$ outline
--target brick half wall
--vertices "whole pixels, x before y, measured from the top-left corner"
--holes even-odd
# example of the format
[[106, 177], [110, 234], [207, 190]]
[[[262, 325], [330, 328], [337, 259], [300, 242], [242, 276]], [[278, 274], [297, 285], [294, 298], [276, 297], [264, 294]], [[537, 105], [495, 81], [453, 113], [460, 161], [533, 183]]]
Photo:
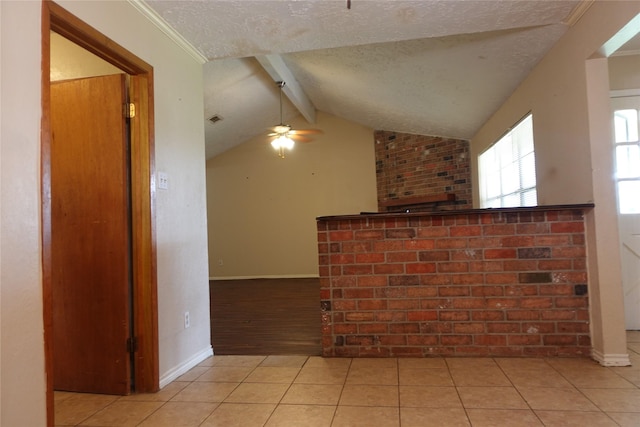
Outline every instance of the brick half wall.
[[384, 214], [318, 218], [319, 269], [321, 290], [322, 356], [368, 357], [433, 356], [591, 356], [584, 212], [589, 206], [567, 207], [501, 209], [425, 214]]

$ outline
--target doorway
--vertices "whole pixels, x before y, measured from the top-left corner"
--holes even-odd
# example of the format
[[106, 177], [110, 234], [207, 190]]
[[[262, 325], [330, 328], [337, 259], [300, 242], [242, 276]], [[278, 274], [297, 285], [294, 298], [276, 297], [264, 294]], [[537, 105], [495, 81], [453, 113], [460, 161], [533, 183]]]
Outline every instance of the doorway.
[[622, 281], [624, 296], [625, 326], [626, 330], [640, 330], [640, 200], [638, 196], [640, 189], [640, 96], [636, 95], [629, 96], [612, 97], [611, 101], [613, 113], [614, 131], [614, 152], [618, 217], [619, 235], [621, 247]]
[[148, 64], [104, 36], [53, 2], [43, 0], [42, 39], [42, 128], [41, 137], [42, 197], [42, 224], [44, 317], [45, 331], [45, 357], [47, 377], [47, 417], [49, 426], [54, 424], [53, 400], [54, 371], [53, 330], [53, 292], [52, 215], [54, 199], [52, 195], [52, 158], [50, 69], [50, 32], [53, 31], [130, 75], [130, 101], [136, 105], [136, 118], [130, 122], [131, 210], [130, 228], [131, 232], [130, 269], [132, 289], [131, 319], [134, 339], [131, 343], [135, 368], [132, 379], [138, 392], [153, 392], [159, 389], [155, 240], [154, 196], [153, 179], [153, 68]]

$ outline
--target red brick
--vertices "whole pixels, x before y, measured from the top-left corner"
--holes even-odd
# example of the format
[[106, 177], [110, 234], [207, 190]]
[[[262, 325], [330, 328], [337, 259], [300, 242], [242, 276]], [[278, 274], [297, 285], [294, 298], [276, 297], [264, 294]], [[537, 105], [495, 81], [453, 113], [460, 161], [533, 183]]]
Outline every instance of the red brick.
[[529, 334], [525, 335], [508, 335], [508, 345], [517, 345], [515, 346], [524, 345], [542, 345], [542, 339], [541, 335], [535, 334]]
[[449, 231], [448, 227], [439, 227], [435, 227], [419, 228], [417, 234], [417, 238], [444, 237], [449, 237]]
[[391, 323], [389, 326], [389, 333], [394, 334], [399, 334], [420, 333], [420, 327], [418, 323]]
[[443, 335], [439, 338], [442, 345], [468, 345], [472, 343], [473, 339], [471, 335]]
[[549, 232], [549, 224], [545, 223], [528, 223], [524, 224], [517, 224], [516, 229], [516, 234], [545, 234]]
[[404, 264], [374, 264], [373, 267], [373, 271], [375, 275], [404, 274]]
[[346, 321], [355, 322], [362, 322], [369, 321], [369, 322], [374, 320], [374, 314], [371, 312], [350, 312], [345, 314], [345, 319]]
[[501, 243], [503, 247], [521, 247], [534, 246], [534, 236], [529, 236], [517, 235], [515, 236], [506, 236], [501, 239]]
[[569, 245], [571, 240], [569, 235], [550, 235], [544, 234], [546, 235], [540, 235], [535, 237], [535, 246], [565, 246]]
[[474, 337], [473, 344], [481, 346], [503, 346], [507, 345], [507, 335], [478, 335]]
[[499, 248], [501, 245], [501, 237], [470, 237], [468, 240], [468, 247], [476, 249], [493, 248]]
[[407, 274], [427, 274], [436, 272], [436, 263], [410, 263], [405, 265], [405, 269]]
[[334, 311], [338, 311], [355, 310], [356, 308], [356, 301], [354, 300], [334, 300], [332, 304], [332, 308]]
[[450, 251], [422, 251], [418, 253], [420, 261], [449, 261], [450, 257]]
[[408, 228], [402, 229], [394, 228], [396, 229], [387, 229], [385, 232], [385, 239], [410, 239], [416, 237], [416, 230], [412, 228]]
[[[370, 240], [377, 241], [383, 239], [385, 233], [381, 230], [359, 230], [354, 232], [353, 239], [358, 240]], [[347, 240], [353, 240], [351, 239], [344, 239]]]
[[435, 240], [431, 239], [411, 239], [413, 240], [408, 240], [404, 242], [404, 250], [416, 250], [433, 249], [435, 245]]
[[376, 263], [380, 263], [385, 262], [385, 255], [382, 253], [359, 253], [355, 255], [355, 263], [360, 264]]
[[330, 231], [329, 234], [329, 241], [344, 241], [353, 240], [354, 234], [354, 232], [349, 230], [342, 230], [340, 231]]
[[470, 316], [468, 311], [440, 311], [438, 314], [440, 321], [466, 321], [470, 320]]
[[343, 297], [348, 299], [374, 298], [374, 292], [372, 288], [346, 288], [343, 292]]
[[539, 320], [541, 315], [539, 311], [535, 310], [510, 310], [506, 312], [506, 319], [511, 321], [528, 320]]
[[409, 311], [407, 314], [407, 319], [410, 321], [425, 321], [436, 320], [437, 318], [437, 312], [435, 311]]
[[365, 264], [363, 265], [347, 265], [343, 266], [342, 273], [345, 275], [362, 275], [371, 274], [373, 271], [372, 265]]
[[499, 308], [501, 309], [519, 307], [519, 300], [512, 298], [487, 298], [486, 303], [487, 308]]
[[522, 327], [522, 331], [531, 334], [540, 334], [544, 335], [548, 334], [552, 334], [556, 332], [556, 324], [553, 322], [523, 322], [521, 326]]
[[393, 287], [386, 287], [386, 286], [382, 288], [378, 288], [374, 289], [374, 293], [376, 298], [390, 298], [405, 299], [407, 296], [407, 289], [411, 288]]
[[355, 258], [353, 254], [333, 254], [331, 255], [330, 256], [330, 262], [333, 264], [353, 264]]
[[544, 310], [541, 314], [541, 320], [576, 320], [577, 316], [576, 311], [572, 310]]
[[470, 249], [463, 250], [455, 250], [451, 251], [451, 261], [472, 261], [482, 257], [482, 251], [478, 250]]
[[357, 325], [352, 323], [350, 324], [334, 324], [333, 329], [334, 327], [334, 333], [337, 334], [353, 334], [357, 333]]
[[439, 344], [437, 336], [431, 335], [407, 335], [407, 344], [410, 345], [431, 346], [435, 346]]
[[494, 296], [504, 296], [504, 287], [500, 286], [479, 285], [477, 286], [471, 286], [471, 295], [475, 297]]
[[469, 271], [469, 264], [466, 262], [441, 262], [437, 264], [437, 269], [438, 273], [465, 272]]
[[387, 285], [387, 276], [358, 276], [357, 279], [357, 287], [379, 287]]
[[337, 277], [332, 277], [331, 282], [331, 287], [333, 288], [337, 288], [352, 287], [356, 286], [357, 280], [357, 278], [350, 276], [339, 276]]
[[430, 286], [445, 285], [450, 284], [451, 280], [451, 275], [437, 274], [431, 274], [427, 275], [420, 275], [420, 285], [426, 286]]
[[487, 236], [502, 235], [511, 235], [515, 234], [515, 226], [512, 224], [500, 224], [498, 225], [493, 224], [489, 225], [483, 225], [483, 235]]
[[558, 222], [550, 224], [550, 229], [551, 233], [580, 233], [584, 232], [584, 222]]
[[574, 335], [548, 335], [543, 337], [543, 345], [558, 345], [562, 346], [571, 345], [577, 345], [577, 337]]
[[[386, 255], [386, 262], [392, 263], [405, 262], [413, 262], [417, 261], [417, 252], [388, 252]], [[380, 254], [383, 255], [385, 254]]]
[[373, 252], [383, 252], [400, 251], [404, 250], [404, 246], [402, 240], [382, 240], [373, 242]]
[[406, 289], [407, 297], [433, 297], [437, 296], [437, 287], [411, 287]]
[[372, 242], [352, 241], [347, 241], [340, 244], [342, 248], [342, 252], [347, 253], [367, 253], [372, 251]]
[[517, 253], [515, 249], [484, 249], [484, 259], [513, 259], [517, 257]]
[[482, 226], [477, 226], [472, 225], [470, 226], [455, 226], [450, 228], [450, 237], [471, 236], [477, 236], [481, 235], [482, 231]]
[[452, 302], [453, 308], [458, 309], [481, 309], [486, 307], [486, 301], [482, 298], [455, 298]]
[[584, 322], [557, 322], [557, 331], [560, 333], [589, 333], [589, 327], [588, 323]]
[[420, 301], [417, 299], [389, 299], [388, 302], [388, 308], [391, 310], [399, 310], [416, 309], [420, 309]]
[[481, 285], [484, 281], [484, 276], [481, 274], [471, 274], [468, 273], [464, 274], [450, 274], [451, 280], [451, 284], [456, 285]]
[[368, 323], [364, 324], [358, 324], [358, 334], [384, 334], [388, 333], [388, 325], [385, 323]]
[[416, 286], [420, 283], [418, 275], [400, 275], [398, 276], [389, 276], [389, 286]]
[[552, 307], [553, 303], [551, 298], [543, 297], [545, 298], [537, 297], [527, 297], [521, 299], [520, 303], [520, 307], [525, 308], [541, 309], [548, 308]]
[[438, 288], [439, 296], [444, 297], [469, 296], [470, 292], [470, 288], [467, 286], [442, 286]]
[[485, 332], [485, 328], [484, 323], [454, 323], [453, 325], [454, 329], [454, 333], [461, 334], [480, 334]]
[[554, 259], [549, 260], [538, 260], [538, 268], [545, 271], [556, 270], [573, 270], [573, 264], [572, 260], [568, 259], [562, 259], [558, 260]]
[[471, 311], [472, 320], [477, 321], [501, 321], [505, 319], [505, 312], [501, 310], [492, 310], [494, 311], [486, 310], [480, 311]]
[[539, 287], [540, 295], [573, 295], [574, 291], [574, 286], [570, 284], [556, 284], [558, 285], [551, 284], [546, 285], [542, 285]]
[[407, 343], [407, 337], [404, 335], [385, 335], [379, 337], [381, 345], [390, 346], [406, 345]]
[[503, 271], [504, 269], [503, 265], [504, 261], [469, 261], [470, 271], [475, 272], [490, 272]]
[[491, 322], [487, 324], [487, 333], [504, 333], [502, 334], [521, 333], [521, 328], [520, 323], [510, 322]]
[[374, 320], [381, 322], [403, 322], [407, 320], [407, 316], [406, 311], [378, 311], [374, 313]]
[[512, 284], [518, 282], [516, 274], [512, 273], [487, 273], [485, 277], [485, 283], [490, 284]]
[[383, 310], [387, 308], [387, 301], [378, 299], [364, 299], [357, 301], [357, 308], [360, 310]]
[[529, 271], [534, 271], [538, 270], [538, 262], [540, 261], [534, 260], [505, 260], [503, 263], [503, 267], [504, 271], [512, 272]]
[[467, 247], [467, 240], [465, 239], [447, 238], [449, 239], [440, 239], [435, 241], [435, 247], [439, 249], [448, 249], [463, 248]]
[[539, 285], [535, 284], [518, 284], [520, 285], [505, 286], [505, 296], [532, 296], [539, 295]]
[[552, 258], [578, 258], [586, 256], [586, 251], [585, 247], [574, 246], [572, 247], [554, 247], [552, 250]]
[[555, 306], [559, 308], [578, 308], [587, 307], [587, 299], [584, 297], [557, 297], [555, 300]]

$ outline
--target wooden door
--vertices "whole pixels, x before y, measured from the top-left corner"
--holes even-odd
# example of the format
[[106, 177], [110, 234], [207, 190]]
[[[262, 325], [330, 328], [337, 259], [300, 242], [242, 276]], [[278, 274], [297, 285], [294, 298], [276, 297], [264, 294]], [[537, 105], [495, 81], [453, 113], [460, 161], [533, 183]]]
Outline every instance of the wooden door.
[[640, 96], [632, 96], [612, 99], [615, 129], [615, 157], [618, 204], [618, 220], [621, 248], [621, 257], [625, 315], [625, 327], [629, 330], [640, 330]]
[[52, 204], [51, 221], [53, 328], [53, 378], [55, 390], [116, 394], [129, 394], [131, 386], [131, 364], [127, 344], [130, 333], [130, 229], [128, 145], [127, 126], [123, 113], [126, 96], [125, 74], [51, 83], [51, 192]]

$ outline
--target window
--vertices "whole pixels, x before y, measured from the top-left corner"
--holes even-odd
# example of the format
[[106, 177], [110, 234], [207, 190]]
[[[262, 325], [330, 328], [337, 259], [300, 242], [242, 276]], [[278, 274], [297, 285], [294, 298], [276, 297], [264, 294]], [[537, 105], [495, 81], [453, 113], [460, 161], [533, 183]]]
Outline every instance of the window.
[[638, 110], [634, 109], [626, 109], [614, 111], [615, 149], [615, 176], [618, 196], [619, 212], [622, 214], [640, 214], [640, 173], [640, 145], [638, 128], [639, 114]]
[[533, 135], [532, 115], [529, 114], [493, 145], [479, 156], [480, 203], [482, 208], [514, 207], [523, 206], [535, 206], [537, 202], [535, 164], [535, 157]]

